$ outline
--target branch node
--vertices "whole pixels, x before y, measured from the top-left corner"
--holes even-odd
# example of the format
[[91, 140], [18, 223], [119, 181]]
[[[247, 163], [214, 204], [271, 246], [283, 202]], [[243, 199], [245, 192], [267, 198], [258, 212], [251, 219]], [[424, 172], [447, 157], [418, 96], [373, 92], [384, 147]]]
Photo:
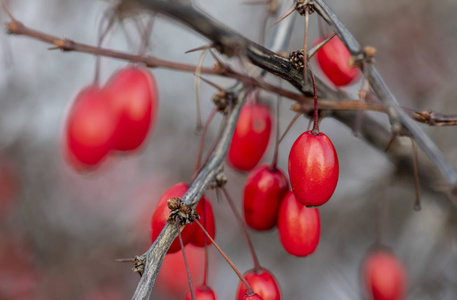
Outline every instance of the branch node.
[[234, 105], [237, 103], [238, 99], [236, 95], [234, 93], [227, 91], [222, 90], [218, 92], [214, 95], [212, 100], [213, 102], [216, 106], [218, 111], [223, 113], [224, 115], [228, 114], [230, 105]]
[[17, 21], [13, 21], [6, 23], [7, 30], [7, 34], [19, 34], [22, 28], [24, 28], [24, 26], [21, 22]]
[[307, 0], [297, 0], [296, 4], [295, 5], [295, 9], [301, 16], [305, 16], [307, 10], [309, 14], [310, 14], [314, 13], [315, 9], [314, 4]]
[[302, 71], [304, 68], [304, 55], [303, 50], [297, 49], [298, 50], [289, 52], [289, 61], [296, 70]]
[[167, 207], [171, 210], [167, 222], [171, 223], [175, 223], [176, 218], [178, 218], [179, 224], [182, 226], [187, 224], [192, 223], [193, 218], [198, 219], [200, 218], [194, 209], [193, 209], [182, 201], [181, 198], [175, 197], [176, 198], [171, 198], [167, 200]]
[[133, 260], [134, 267], [131, 270], [137, 273], [141, 276], [143, 275], [146, 263], [146, 258], [143, 256], [135, 256]]

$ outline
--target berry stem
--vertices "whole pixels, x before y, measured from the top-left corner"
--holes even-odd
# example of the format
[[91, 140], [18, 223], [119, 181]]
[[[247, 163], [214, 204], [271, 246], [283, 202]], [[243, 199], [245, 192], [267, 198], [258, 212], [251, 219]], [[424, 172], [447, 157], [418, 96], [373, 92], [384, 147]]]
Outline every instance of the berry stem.
[[314, 97], [314, 121], [313, 128], [311, 132], [314, 135], [319, 135], [318, 113], [318, 105], [316, 87], [314, 74], [309, 66], [308, 67], [308, 68], [310, 72], [312, 81]]
[[208, 117], [208, 118], [205, 125], [204, 130], [200, 139], [199, 147], [197, 155], [197, 159], [194, 170], [194, 176], [195, 176], [200, 168], [201, 161], [204, 143], [205, 138], [209, 125], [215, 114], [217, 110], [218, 109], [214, 108], [213, 109]]
[[[152, 13], [147, 22], [146, 27], [141, 29], [142, 33], [141, 34], [142, 42], [138, 52], [139, 55], [143, 55], [146, 51], [149, 46], [150, 38], [152, 31], [155, 19], [156, 13]], [[140, 20], [137, 21], [140, 22]]]
[[[204, 246], [205, 254], [204, 273], [203, 283], [206, 287], [207, 283], [208, 274], [209, 268], [208, 270], [209, 264], [209, 260], [207, 242], [207, 238], [205, 234], [204, 237]], [[203, 210], [202, 214], [203, 214], [204, 225], [205, 227], [207, 226], [206, 211], [206, 207], [204, 204], [206, 203], [202, 203], [203, 205]], [[202, 200], [205, 201], [207, 200]]]
[[289, 131], [293, 125], [301, 115], [303, 113], [301, 112], [297, 112], [296, 114], [289, 124], [285, 131], [282, 135], [278, 142], [278, 146], [279, 145]]
[[[281, 97], [282, 96], [278, 95], [276, 103], [276, 121], [275, 119], [276, 125], [276, 140], [273, 159], [272, 165], [272, 169], [275, 170], [277, 169], [278, 154], [280, 138], [279, 134], [280, 130], [280, 109]], [[281, 81], [279, 84], [281, 85]]]
[[307, 73], [308, 66], [307, 47], [308, 32], [309, 22], [309, 13], [307, 8], [305, 11], [305, 24], [304, 43], [304, 49], [303, 53], [304, 67], [304, 83], [303, 88], [305, 88], [308, 84], [308, 71]]
[[188, 262], [186, 256], [184, 246], [180, 229], [179, 220], [177, 215], [175, 218], [176, 226], [178, 231], [178, 235], [184, 260], [188, 281], [189, 286], [192, 300], [196, 300], [195, 295], [192, 283], [189, 266], [188, 267]]
[[247, 290], [247, 294], [253, 293], [253, 291], [249, 284], [233, 263], [212, 238], [209, 234], [197, 219], [193, 218], [192, 217], [192, 221], [197, 223], [197, 225], [201, 228], [204, 233], [213, 244], [219, 252], [231, 267], [243, 283], [245, 286]]
[[[97, 43], [97, 47], [101, 47], [104, 40], [108, 32], [111, 28], [114, 22], [114, 14], [109, 15], [108, 16], [106, 12], [100, 22], [98, 32], [99, 35]], [[101, 57], [100, 55], [96, 55], [95, 70], [94, 79], [94, 83], [97, 84], [99, 83], [100, 71]], [[106, 28], [103, 28], [104, 22], [107, 17], [108, 21]]]
[[204, 237], [204, 244], [205, 242], [204, 248], [205, 254], [204, 252], [205, 257], [204, 270], [203, 285], [207, 286], [207, 282], [209, 267], [209, 258], [208, 247], [206, 243], [207, 239], [206, 234]]
[[420, 193], [419, 189], [420, 189], [419, 179], [418, 164], [418, 157], [417, 150], [414, 139], [412, 138], [411, 138], [413, 154], [413, 167], [414, 171], [415, 191], [415, 196], [416, 196], [415, 200], [414, 209], [415, 211], [419, 211], [421, 210]]
[[235, 206], [234, 202], [229, 194], [225, 188], [226, 187], [221, 187], [222, 190], [232, 210], [232, 211], [236, 218], [240, 226], [244, 236], [248, 244], [248, 246], [250, 250], [254, 265], [254, 269], [257, 271], [261, 269], [258, 259], [251, 240], [247, 232], [246, 225]]
[[200, 77], [202, 65], [206, 54], [209, 48], [205, 48], [202, 52], [198, 60], [195, 72], [195, 82], [196, 100], [197, 120], [196, 132], [200, 132], [202, 127], [201, 105], [200, 92]]

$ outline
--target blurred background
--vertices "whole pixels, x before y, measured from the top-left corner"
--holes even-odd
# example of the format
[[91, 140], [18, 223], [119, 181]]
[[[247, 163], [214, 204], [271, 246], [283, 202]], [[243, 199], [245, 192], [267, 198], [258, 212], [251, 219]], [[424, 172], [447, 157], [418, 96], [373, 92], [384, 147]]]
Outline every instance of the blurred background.
[[[150, 219], [156, 203], [162, 193], [177, 182], [191, 181], [199, 142], [194, 130], [196, 125], [194, 76], [190, 73], [159, 69], [153, 70], [159, 89], [160, 99], [158, 119], [154, 130], [141, 150], [129, 155], [111, 155], [96, 171], [80, 174], [65, 161], [62, 149], [63, 126], [68, 109], [78, 92], [94, 80], [95, 59], [92, 55], [47, 49], [49, 45], [26, 37], [8, 36], [4, 28], [0, 38], [0, 299], [130, 299], [140, 277], [131, 271], [132, 264], [114, 262], [118, 258], [129, 258], [145, 252], [150, 246]], [[316, 253], [306, 258], [297, 258], [287, 254], [279, 242], [277, 229], [264, 233], [250, 231], [261, 264], [275, 275], [281, 287], [283, 299], [364, 299], [359, 270], [367, 250], [375, 240], [375, 223], [380, 200], [388, 204], [389, 217], [384, 222], [386, 242], [405, 264], [409, 279], [407, 299], [457, 299], [457, 225], [456, 202], [443, 193], [442, 178], [421, 187], [422, 211], [413, 212], [414, 186], [412, 173], [398, 171], [385, 155], [354, 136], [351, 129], [331, 119], [324, 119], [320, 127], [333, 141], [340, 160], [340, 179], [332, 200], [321, 208], [321, 239]], [[457, 21], [457, 2], [453, 0], [431, 1], [328, 0], [327, 2], [360, 43], [377, 47], [376, 65], [401, 104], [419, 111], [430, 109], [438, 112], [457, 114]], [[113, 3], [93, 0], [17, 0], [9, 2], [9, 8], [16, 18], [31, 28], [91, 45], [96, 45], [99, 22]], [[183, 54], [187, 50], [204, 45], [208, 42], [183, 26], [164, 17], [158, 17], [154, 25], [149, 53], [164, 59], [196, 64], [200, 53]], [[247, 37], [258, 42], [261, 20], [266, 8], [261, 5], [244, 5], [242, 1], [200, 0], [200, 4], [208, 13]], [[219, 202], [213, 190], [206, 194], [211, 199], [217, 224], [217, 241], [243, 273], [253, 267], [246, 243], [225, 200]], [[153, 292], [153, 299], [182, 299], [187, 288], [180, 253], [167, 258]], [[238, 280], [235, 274], [212, 247], [209, 285], [216, 291], [219, 299], [234, 299]], [[125, 27], [115, 26], [104, 43], [105, 47], [135, 53], [142, 42], [133, 22], [126, 20]], [[453, 165], [457, 167], [456, 129], [452, 127], [434, 128], [422, 125]], [[286, 171], [288, 153], [295, 139], [306, 129], [308, 120], [301, 117], [280, 145], [279, 166]], [[247, 175], [227, 168], [228, 188], [240, 210], [243, 185]], [[196, 284], [202, 281], [203, 250], [187, 246]], [[104, 83], [114, 72], [128, 63], [103, 57], [101, 65], [101, 78]], [[294, 32], [287, 51], [303, 47], [304, 20], [297, 17]], [[205, 120], [211, 111], [214, 88], [201, 84], [202, 113]], [[295, 113], [288, 111], [292, 101], [282, 100], [280, 126], [283, 131]], [[210, 126], [205, 150], [209, 149], [218, 133], [221, 117], [217, 116]], [[311, 15], [310, 43], [319, 36], [317, 16]], [[273, 107], [276, 96], [261, 92], [261, 100]], [[355, 100], [361, 82], [346, 88]], [[262, 161], [271, 162], [274, 142], [271, 138], [270, 149]], [[214, 81], [223, 86], [229, 86], [233, 81], [214, 77]], [[389, 126], [385, 115], [369, 113], [374, 117]], [[9, 19], [2, 10], [0, 17], [2, 24]], [[208, 57], [204, 65], [211, 66], [214, 62]], [[410, 145], [409, 139], [401, 138], [400, 142]], [[269, 77], [268, 81], [277, 83], [277, 79]]]

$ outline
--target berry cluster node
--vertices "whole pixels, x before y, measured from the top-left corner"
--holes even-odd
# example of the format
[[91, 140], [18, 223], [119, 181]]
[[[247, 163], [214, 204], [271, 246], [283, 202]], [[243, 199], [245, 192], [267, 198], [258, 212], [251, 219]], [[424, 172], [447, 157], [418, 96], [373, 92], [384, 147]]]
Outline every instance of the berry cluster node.
[[289, 52], [289, 61], [296, 70], [302, 71], [304, 68], [304, 57], [303, 50], [297, 49], [298, 50]]
[[169, 215], [168, 222], [173, 223], [174, 223], [177, 217], [178, 220], [180, 225], [185, 225], [191, 223], [193, 219], [200, 219], [200, 218], [196, 211], [183, 202], [182, 202], [181, 198], [175, 197], [176, 198], [171, 198], [167, 200], [167, 205], [170, 210], [171, 210]]
[[136, 256], [133, 262], [134, 266], [132, 269], [133, 271], [137, 273], [138, 273], [141, 277], [144, 272], [144, 269], [146, 264], [146, 260], [144, 257], [140, 256]]
[[314, 13], [315, 9], [313, 4], [306, 0], [298, 0], [295, 5], [295, 9], [300, 15], [304, 16], [306, 13], [307, 10], [309, 15], [310, 14]]
[[221, 112], [224, 114], [228, 114], [229, 108], [231, 106], [236, 104], [238, 99], [237, 98], [233, 93], [225, 91], [220, 91], [214, 95], [212, 100], [213, 102], [216, 106], [219, 112]]

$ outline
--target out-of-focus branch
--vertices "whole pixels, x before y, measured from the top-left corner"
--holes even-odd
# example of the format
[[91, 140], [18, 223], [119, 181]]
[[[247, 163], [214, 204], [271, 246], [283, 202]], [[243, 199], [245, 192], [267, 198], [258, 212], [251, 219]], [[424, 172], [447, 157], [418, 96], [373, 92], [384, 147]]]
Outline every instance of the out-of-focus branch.
[[[133, 62], [142, 63], [151, 68], [158, 67], [187, 72], [195, 72], [196, 66], [192, 65], [169, 61], [150, 56], [134, 55], [127, 53], [106, 48], [93, 46], [67, 39], [62, 39], [55, 36], [32, 29], [17, 20], [13, 20], [7, 24], [8, 31], [12, 34], [26, 36], [32, 38], [54, 45], [51, 49], [59, 49], [70, 52], [72, 51], [109, 57]], [[258, 87], [270, 92], [275, 93], [303, 104], [310, 108], [313, 106], [313, 98], [267, 83], [237, 72], [228, 66], [222, 66], [222, 71], [217, 71], [213, 68], [203, 67], [201, 73], [228, 77], [243, 81], [244, 83]], [[381, 103], [373, 101], [366, 102], [361, 105], [358, 100], [321, 98], [318, 105], [320, 110], [357, 110], [361, 108], [366, 111], [387, 112]], [[409, 108], [402, 108], [411, 118], [418, 122], [427, 124], [431, 126], [453, 126], [457, 125], [457, 115], [447, 115], [430, 111], [417, 112]], [[283, 21], [284, 22], [289, 21], [294, 19], [290, 18]], [[277, 26], [278, 30], [283, 30], [281, 26]], [[296, 107], [295, 111], [299, 111]]]
[[[457, 194], [457, 173], [450, 163], [446, 159], [441, 151], [425, 132], [414, 122], [410, 118], [399, 106], [397, 100], [387, 86], [375, 67], [371, 64], [368, 64], [366, 73], [371, 87], [380, 100], [382, 101], [390, 118], [392, 128], [394, 132], [399, 132], [405, 129], [416, 141], [422, 149], [435, 164], [439, 169], [446, 181], [452, 188], [454, 194]], [[362, 54], [362, 48], [354, 37], [338, 18], [335, 14], [326, 4], [323, 0], [309, 0], [310, 3], [314, 5], [316, 11], [332, 28], [340, 39], [346, 46], [351, 54], [356, 58]], [[363, 64], [359, 67], [363, 68]]]

